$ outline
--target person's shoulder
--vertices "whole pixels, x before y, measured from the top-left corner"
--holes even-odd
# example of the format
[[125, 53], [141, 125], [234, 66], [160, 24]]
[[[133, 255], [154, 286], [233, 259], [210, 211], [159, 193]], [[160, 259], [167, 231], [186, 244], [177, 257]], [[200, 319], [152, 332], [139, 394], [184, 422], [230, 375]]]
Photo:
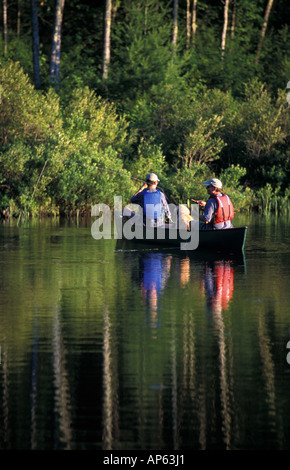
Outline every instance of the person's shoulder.
[[214, 197], [210, 197], [207, 201], [205, 206], [205, 210], [216, 210], [216, 209], [218, 205], [217, 199]]
[[212, 196], [208, 199], [207, 204], [216, 204], [217, 202], [217, 198], [213, 196]]

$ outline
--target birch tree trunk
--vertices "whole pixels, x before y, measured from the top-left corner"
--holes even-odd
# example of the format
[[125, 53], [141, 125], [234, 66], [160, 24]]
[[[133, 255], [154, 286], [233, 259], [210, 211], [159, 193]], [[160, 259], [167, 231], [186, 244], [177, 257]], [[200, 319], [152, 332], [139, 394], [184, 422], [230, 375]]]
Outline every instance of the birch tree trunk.
[[265, 36], [269, 18], [270, 14], [273, 4], [274, 0], [268, 0], [268, 2], [266, 10], [264, 17], [264, 20], [260, 36], [260, 39], [258, 45], [256, 57], [255, 62], [255, 64], [258, 64], [260, 55], [262, 48], [263, 43]]
[[174, 0], [173, 11], [173, 34], [172, 39], [174, 53], [176, 50], [177, 43], [178, 29], [178, 0]]
[[186, 25], [187, 37], [187, 41], [186, 45], [187, 49], [188, 49], [190, 45], [191, 33], [190, 24], [191, 20], [190, 5], [190, 0], [187, 0], [186, 13]]
[[56, 9], [55, 18], [54, 31], [52, 45], [50, 65], [50, 81], [58, 90], [60, 83], [60, 60], [61, 38], [61, 30], [65, 0], [56, 0]]
[[192, 27], [193, 43], [195, 46], [196, 36], [196, 31], [197, 27], [196, 20], [197, 0], [193, 0], [192, 15]]
[[36, 89], [41, 87], [40, 69], [39, 60], [39, 32], [38, 25], [37, 4], [37, 0], [31, 0], [31, 11], [32, 33], [32, 39], [33, 59], [34, 81]]
[[108, 76], [108, 73], [110, 62], [111, 45], [110, 47], [111, 40], [111, 29], [112, 7], [112, 0], [106, 0], [105, 9], [104, 33], [104, 38], [103, 59], [103, 79], [107, 80]]
[[222, 53], [222, 57], [223, 59], [224, 55], [226, 44], [226, 39], [228, 23], [228, 18], [229, 4], [230, 0], [225, 0], [224, 7], [224, 22], [223, 27], [221, 45]]
[[8, 53], [7, 52], [7, 0], [3, 0], [3, 36], [4, 50], [4, 54]]

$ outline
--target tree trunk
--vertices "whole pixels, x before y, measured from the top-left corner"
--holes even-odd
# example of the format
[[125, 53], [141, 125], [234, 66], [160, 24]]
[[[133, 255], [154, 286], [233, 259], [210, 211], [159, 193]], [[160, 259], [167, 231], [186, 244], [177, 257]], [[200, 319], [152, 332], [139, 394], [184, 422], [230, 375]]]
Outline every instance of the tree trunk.
[[258, 44], [257, 53], [255, 61], [255, 64], [258, 64], [261, 51], [264, 39], [266, 32], [267, 27], [270, 14], [273, 4], [274, 0], [268, 0], [268, 2], [264, 18], [264, 20], [260, 36], [260, 39]]
[[187, 41], [186, 45], [187, 49], [189, 49], [191, 36], [190, 22], [191, 22], [190, 4], [190, 0], [187, 0], [186, 13], [186, 25], [187, 37]]
[[104, 33], [104, 39], [103, 60], [103, 79], [107, 80], [108, 76], [108, 72], [110, 63], [110, 56], [111, 48], [110, 44], [111, 40], [111, 28], [112, 6], [112, 0], [106, 0], [105, 9]]
[[33, 59], [34, 81], [36, 89], [41, 87], [40, 69], [39, 60], [39, 32], [38, 25], [37, 4], [37, 0], [31, 0], [31, 11], [32, 33], [32, 39]]
[[56, 8], [54, 29], [50, 65], [50, 82], [58, 89], [60, 85], [60, 60], [61, 38], [61, 30], [65, 0], [56, 0]]
[[193, 0], [192, 17], [192, 29], [193, 39], [193, 43], [195, 46], [196, 36], [196, 27], [197, 29], [196, 20], [196, 16], [197, 4], [197, 0]]
[[22, 1], [18, 0], [17, 5], [17, 34], [18, 38], [20, 36], [21, 28], [21, 2]]
[[236, 13], [237, 9], [236, 0], [234, 0], [233, 5], [232, 15], [231, 28], [231, 38], [233, 41], [235, 33], [236, 19]]
[[226, 44], [226, 39], [228, 23], [228, 16], [229, 4], [230, 0], [225, 0], [224, 7], [224, 21], [223, 28], [221, 45], [222, 53], [222, 57], [223, 59], [224, 55]]
[[178, 30], [178, 0], [174, 0], [173, 11], [173, 35], [172, 39], [173, 47], [174, 51], [176, 51], [177, 42]]
[[7, 0], [3, 0], [3, 36], [4, 50], [4, 54], [8, 53], [7, 52]]

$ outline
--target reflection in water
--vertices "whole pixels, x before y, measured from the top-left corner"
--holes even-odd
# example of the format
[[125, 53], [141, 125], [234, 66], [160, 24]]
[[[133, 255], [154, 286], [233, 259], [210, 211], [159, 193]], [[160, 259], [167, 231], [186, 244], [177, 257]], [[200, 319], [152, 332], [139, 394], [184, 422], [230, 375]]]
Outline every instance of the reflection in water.
[[66, 450], [71, 449], [72, 433], [70, 410], [70, 392], [66, 362], [66, 352], [64, 348], [60, 319], [59, 305], [55, 305], [55, 311], [53, 327], [53, 361], [54, 383], [54, 412], [56, 425], [54, 438], [56, 449], [60, 446]]
[[103, 343], [103, 422], [102, 445], [102, 450], [113, 450], [115, 447], [115, 442], [119, 442], [119, 406], [117, 376], [115, 363], [117, 358], [113, 355], [112, 346], [112, 327], [108, 308], [105, 305], [104, 310]]
[[221, 313], [228, 308], [228, 307], [233, 295], [234, 285], [234, 269], [231, 261], [225, 260], [219, 260], [212, 263], [206, 263], [204, 277], [204, 285], [208, 302], [208, 305], [214, 315], [220, 318]]
[[190, 257], [180, 258], [179, 268], [180, 274], [180, 284], [181, 288], [185, 288], [186, 286], [190, 280]]
[[[232, 375], [230, 366], [232, 361], [231, 355], [227, 355], [225, 336], [225, 327], [223, 315], [224, 311], [228, 309], [231, 300], [233, 295], [234, 285], [234, 269], [231, 261], [225, 260], [219, 260], [212, 263], [206, 263], [204, 278], [204, 285], [207, 298], [207, 303], [209, 308], [212, 313], [215, 327], [218, 334], [219, 360], [220, 380], [220, 391], [223, 439], [225, 444], [226, 449], [230, 449], [231, 425], [231, 407], [230, 402], [233, 397], [229, 387], [230, 379], [227, 375], [227, 369], [229, 370], [229, 374]], [[229, 366], [227, 364], [228, 360]]]
[[[182, 447], [182, 437], [180, 433], [186, 414], [186, 403], [190, 402], [196, 413], [197, 420], [193, 425], [199, 429], [198, 441], [200, 449], [206, 449], [211, 442], [210, 430], [212, 426], [217, 426], [220, 419], [220, 437], [226, 450], [231, 448], [232, 419], [231, 413], [234, 405], [233, 386], [233, 357], [231, 339], [230, 335], [226, 335], [226, 328], [224, 320], [224, 313], [228, 310], [234, 294], [234, 275], [236, 264], [234, 259], [217, 258], [213, 259], [202, 258], [198, 259], [184, 254], [178, 256], [162, 252], [145, 252], [138, 253], [139, 267], [140, 290], [150, 313], [150, 327], [162, 326], [157, 318], [158, 305], [166, 286], [173, 275], [178, 277], [178, 282], [181, 289], [191, 289], [192, 281], [199, 278], [202, 287], [201, 294], [205, 296], [207, 308], [211, 315], [214, 327], [214, 334], [217, 339], [218, 355], [219, 386], [218, 388], [220, 417], [216, 416], [215, 423], [211, 422], [212, 418], [208, 406], [209, 378], [206, 371], [208, 366], [203, 360], [203, 356], [198, 355], [196, 341], [199, 334], [196, 328], [194, 312], [190, 310], [184, 312], [183, 319], [183, 368], [180, 372], [177, 357], [178, 351], [176, 331], [178, 320], [177, 312], [171, 312], [171, 334], [170, 349], [168, 353], [168, 363], [170, 365], [171, 413], [171, 428], [173, 448], [176, 450]], [[158, 394], [162, 394], [162, 399], [159, 398], [159, 416], [164, 416], [164, 391], [161, 386]], [[240, 268], [244, 260], [239, 259], [237, 264]], [[182, 378], [182, 387], [180, 387], [180, 374]], [[131, 256], [127, 252], [126, 257]], [[135, 272], [132, 278], [136, 278]], [[197, 294], [193, 291], [192, 296]]]
[[263, 313], [259, 312], [258, 319], [259, 325], [258, 332], [260, 352], [264, 383], [265, 381], [265, 388], [266, 394], [265, 401], [267, 405], [269, 420], [270, 433], [279, 436], [278, 442], [284, 438], [283, 434], [282, 421], [277, 415], [277, 407], [276, 403], [277, 399], [276, 395], [275, 374], [275, 364], [272, 351], [271, 350], [273, 345], [271, 344], [270, 333], [267, 329], [266, 320]]
[[149, 309], [150, 323], [151, 328], [156, 328], [161, 325], [158, 324], [158, 302], [161, 294], [164, 289], [170, 274], [171, 261], [172, 257], [171, 255], [164, 256], [162, 253], [148, 253], [140, 258], [140, 262], [139, 273], [141, 293]]
[[9, 390], [8, 367], [8, 347], [7, 342], [5, 337], [5, 341], [1, 347], [1, 366], [3, 371], [2, 378], [3, 383], [2, 386], [2, 392], [3, 396], [2, 400], [3, 420], [3, 440], [4, 450], [9, 448], [10, 439], [9, 418]]
[[112, 384], [112, 373], [111, 366], [112, 357], [111, 353], [110, 334], [110, 322], [108, 310], [105, 307], [104, 314], [104, 320], [103, 343], [103, 434], [102, 438], [104, 450], [113, 449], [113, 443], [112, 428], [113, 430], [112, 418], [113, 402], [112, 397], [113, 393]]
[[37, 364], [38, 366], [38, 342], [39, 342], [37, 325], [35, 325], [34, 328], [32, 351], [31, 381], [30, 400], [31, 427], [31, 449], [33, 450], [37, 448], [37, 433], [36, 416], [37, 394], [37, 381], [38, 377], [37, 373], [38, 369]]
[[[217, 255], [211, 257], [159, 249], [115, 250], [115, 245], [86, 245], [76, 231], [59, 232], [52, 238], [36, 230], [34, 239], [30, 231], [25, 230], [15, 243], [9, 235], [0, 243], [2, 275], [1, 279], [0, 332], [1, 359], [0, 376], [0, 448], [63, 449], [216, 449], [289, 447], [289, 366], [280, 347], [289, 340], [290, 323], [286, 310], [288, 261], [281, 258], [283, 277], [275, 264], [274, 255], [261, 260], [251, 251], [246, 277], [244, 261]], [[253, 305], [253, 297], [260, 300]]]

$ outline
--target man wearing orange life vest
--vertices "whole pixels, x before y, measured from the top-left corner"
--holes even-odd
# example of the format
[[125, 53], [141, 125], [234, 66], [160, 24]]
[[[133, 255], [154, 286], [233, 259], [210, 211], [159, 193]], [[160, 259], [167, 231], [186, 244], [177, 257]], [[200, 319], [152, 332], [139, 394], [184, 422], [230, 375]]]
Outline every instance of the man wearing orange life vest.
[[203, 215], [200, 215], [200, 219], [203, 223], [202, 229], [210, 230], [214, 229], [217, 230], [233, 228], [231, 221], [234, 216], [234, 208], [232, 203], [230, 199], [227, 195], [222, 193], [222, 185], [221, 181], [216, 178], [212, 178], [212, 179], [208, 181], [203, 183], [206, 187], [208, 193], [210, 197], [207, 202], [203, 201], [196, 201], [201, 207], [204, 211]]

